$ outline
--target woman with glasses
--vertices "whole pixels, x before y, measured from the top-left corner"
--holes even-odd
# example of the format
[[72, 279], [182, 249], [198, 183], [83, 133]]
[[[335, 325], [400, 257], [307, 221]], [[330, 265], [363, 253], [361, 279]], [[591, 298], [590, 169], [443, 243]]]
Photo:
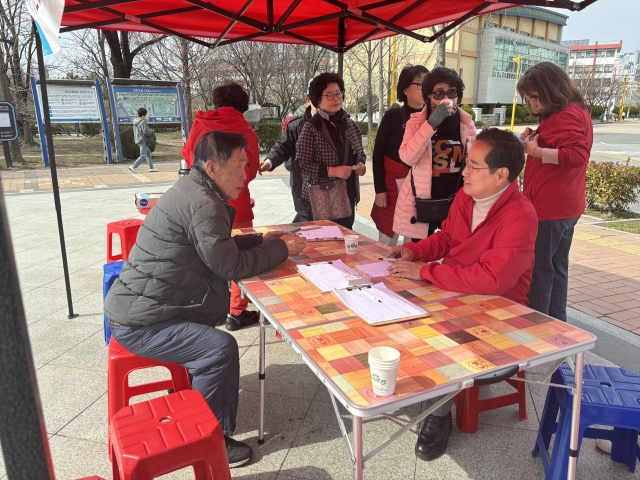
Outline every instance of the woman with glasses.
[[409, 171], [409, 167], [400, 159], [399, 150], [404, 134], [406, 124], [411, 114], [420, 112], [424, 105], [424, 100], [422, 94], [422, 83], [424, 76], [428, 73], [428, 69], [419, 65], [414, 66], [408, 65], [401, 72], [398, 80], [397, 91], [397, 100], [404, 103], [401, 107], [388, 109], [381, 121], [376, 136], [375, 146], [373, 152], [373, 173], [375, 190], [376, 194], [371, 216], [379, 232], [379, 242], [393, 247], [397, 244], [398, 234], [393, 232], [393, 221], [398, 193]]
[[[335, 73], [323, 73], [314, 78], [309, 86], [309, 99], [318, 112], [304, 125], [296, 145], [297, 155], [295, 160], [300, 162], [300, 169], [303, 180], [302, 198], [311, 203], [314, 220], [329, 219], [347, 228], [352, 228], [355, 217], [355, 208], [360, 198], [358, 177], [366, 173], [365, 161], [366, 157], [362, 144], [361, 133], [355, 122], [350, 119], [343, 108], [344, 92], [344, 81]], [[338, 218], [330, 213], [338, 211], [344, 212]], [[331, 205], [322, 204], [321, 198], [327, 198]], [[321, 190], [331, 194], [321, 197]], [[322, 189], [313, 187], [322, 186]]]
[[422, 83], [422, 95], [426, 105], [419, 113], [413, 113], [406, 125], [404, 136], [399, 151], [400, 159], [411, 168], [399, 193], [393, 225], [394, 232], [416, 241], [427, 237], [440, 227], [440, 223], [423, 223], [417, 221], [416, 199], [452, 199], [463, 183], [461, 173], [464, 166], [464, 156], [475, 141], [476, 132], [472, 116], [458, 107], [464, 92], [464, 83], [454, 70], [443, 67], [437, 67], [426, 75]]
[[520, 95], [524, 97], [531, 114], [540, 118], [540, 124], [536, 132], [527, 127], [520, 138], [524, 143], [527, 155], [525, 167], [523, 193], [533, 204], [538, 216], [538, 232], [535, 249], [535, 262], [529, 296], [529, 307], [566, 322], [566, 313], [568, 278], [568, 258], [575, 225], [585, 210], [586, 171], [593, 142], [593, 128], [590, 114], [580, 93], [564, 70], [549, 62], [542, 62], [532, 67], [521, 77], [517, 87]]

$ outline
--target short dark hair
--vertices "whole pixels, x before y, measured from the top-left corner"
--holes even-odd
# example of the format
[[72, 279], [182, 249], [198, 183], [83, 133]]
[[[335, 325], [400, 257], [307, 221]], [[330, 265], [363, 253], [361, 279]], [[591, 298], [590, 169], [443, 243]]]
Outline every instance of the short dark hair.
[[517, 85], [518, 91], [522, 97], [531, 95], [531, 92], [537, 92], [540, 103], [546, 108], [542, 115], [533, 111], [527, 103], [529, 111], [531, 115], [546, 118], [554, 113], [565, 109], [570, 103], [575, 102], [584, 109], [586, 105], [583, 99], [582, 95], [566, 72], [556, 65], [550, 62], [541, 62], [528, 69], [520, 79]]
[[508, 182], [513, 182], [521, 173], [525, 163], [525, 154], [523, 145], [517, 137], [512, 133], [508, 131], [495, 128], [485, 129], [477, 135], [476, 142], [482, 142], [491, 148], [491, 149], [484, 159], [492, 174], [499, 168], [507, 168], [509, 171]]
[[138, 117], [143, 117], [148, 113], [146, 109], [141, 107], [140, 109], [139, 107], [137, 111]]
[[220, 167], [225, 168], [229, 159], [236, 149], [247, 149], [247, 141], [243, 135], [235, 133], [231, 133], [214, 130], [201, 136], [197, 143], [194, 153], [193, 166], [199, 168], [203, 169], [208, 160], [214, 160]]
[[403, 91], [408, 88], [411, 84], [416, 76], [429, 74], [429, 70], [425, 67], [421, 65], [406, 65], [402, 70], [400, 74], [398, 79], [397, 92], [397, 100], [406, 104], [407, 100], [406, 96]]
[[242, 113], [248, 110], [249, 100], [249, 96], [245, 90], [237, 83], [228, 83], [214, 89], [213, 96], [213, 102], [216, 109], [228, 106], [233, 108]]
[[425, 77], [422, 84], [422, 92], [425, 103], [429, 103], [428, 95], [432, 94], [435, 86], [439, 83], [445, 83], [452, 87], [457, 89], [458, 93], [458, 103], [461, 103], [465, 86], [459, 75], [452, 69], [444, 67], [437, 67], [430, 71]]
[[322, 98], [322, 94], [329, 84], [333, 83], [337, 83], [344, 98], [344, 82], [338, 74], [329, 72], [325, 72], [315, 77], [309, 85], [308, 92], [309, 99], [315, 108], [317, 108]]

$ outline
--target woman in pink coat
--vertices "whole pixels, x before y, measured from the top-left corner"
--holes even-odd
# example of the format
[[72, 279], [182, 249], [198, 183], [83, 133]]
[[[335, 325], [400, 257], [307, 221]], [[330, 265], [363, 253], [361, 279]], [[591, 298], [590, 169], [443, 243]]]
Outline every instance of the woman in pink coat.
[[[412, 114], [406, 125], [404, 136], [399, 152], [400, 159], [412, 168], [401, 187], [396, 206], [393, 227], [393, 231], [408, 238], [415, 239], [425, 239], [441, 225], [416, 222], [415, 198], [426, 199], [447, 199], [458, 191], [462, 184], [461, 172], [464, 167], [464, 152], [469, 150], [475, 141], [476, 132], [472, 116], [457, 107], [463, 95], [464, 85], [461, 78], [451, 69], [439, 67], [430, 72], [423, 80], [422, 89], [425, 105], [421, 112]], [[412, 174], [416, 192], [415, 197], [412, 191], [411, 182]]]

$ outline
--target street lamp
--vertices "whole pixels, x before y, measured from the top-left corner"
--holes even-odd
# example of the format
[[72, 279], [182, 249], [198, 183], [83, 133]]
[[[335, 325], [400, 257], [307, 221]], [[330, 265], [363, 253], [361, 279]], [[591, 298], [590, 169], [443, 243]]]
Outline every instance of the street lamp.
[[[517, 67], [516, 68], [516, 75], [515, 80], [514, 95], [512, 109], [511, 124], [510, 129], [512, 133], [514, 129], [515, 112], [517, 97], [517, 87], [519, 76], [521, 59], [527, 57], [537, 55], [537, 53], [533, 53], [526, 55], [520, 55], [512, 58], [514, 62], [516, 62]], [[532, 46], [529, 48], [538, 48]]]

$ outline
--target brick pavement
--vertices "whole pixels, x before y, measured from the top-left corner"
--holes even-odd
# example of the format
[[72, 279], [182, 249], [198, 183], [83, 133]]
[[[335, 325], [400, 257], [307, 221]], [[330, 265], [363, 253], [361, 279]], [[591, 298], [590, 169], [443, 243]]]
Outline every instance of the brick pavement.
[[[640, 236], [590, 225], [594, 220], [583, 217], [577, 226], [570, 257], [568, 304], [573, 308], [640, 335]], [[162, 162], [154, 165], [160, 172], [150, 174], [143, 165], [134, 176], [125, 165], [111, 165], [88, 167], [66, 167], [58, 169], [60, 189], [87, 188], [106, 188], [115, 186], [172, 182], [178, 178], [179, 162]], [[34, 170], [14, 170], [1, 172], [3, 190], [7, 193], [32, 192], [51, 189], [51, 176], [49, 170], [43, 168]], [[372, 173], [370, 168], [366, 176], [361, 179], [361, 201], [357, 213], [368, 220], [375, 195]], [[268, 177], [288, 175], [283, 168], [263, 175]]]

